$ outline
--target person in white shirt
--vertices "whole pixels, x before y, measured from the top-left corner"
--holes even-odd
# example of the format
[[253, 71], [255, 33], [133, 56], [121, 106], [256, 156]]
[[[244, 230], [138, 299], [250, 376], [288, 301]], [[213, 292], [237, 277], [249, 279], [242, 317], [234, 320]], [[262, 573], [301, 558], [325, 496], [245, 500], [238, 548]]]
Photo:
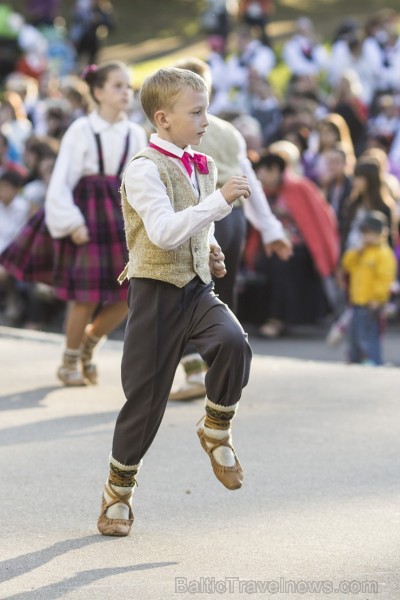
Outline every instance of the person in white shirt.
[[[23, 178], [17, 171], [9, 170], [0, 175], [0, 254], [9, 246], [21, 230], [27, 221], [29, 214], [29, 204], [20, 193], [23, 183]], [[5, 295], [5, 317], [12, 324], [18, 321], [21, 316], [21, 312], [22, 308], [18, 292], [16, 279], [9, 272], [4, 266], [2, 257], [0, 255], [0, 287]]]
[[235, 39], [236, 45], [235, 50], [226, 62], [226, 76], [225, 80], [229, 88], [226, 110], [231, 110], [246, 111], [248, 108], [248, 96], [251, 79], [254, 76], [264, 79], [268, 77], [275, 66], [276, 62], [276, 57], [272, 48], [264, 44], [258, 39], [253, 36], [251, 29], [248, 26], [242, 25], [235, 30]]
[[284, 61], [294, 76], [311, 76], [316, 77], [328, 67], [328, 63], [329, 55], [323, 46], [315, 41], [313, 24], [310, 19], [303, 17], [296, 22], [296, 32], [294, 36], [285, 43], [282, 55]]
[[356, 72], [360, 88], [359, 97], [366, 106], [370, 105], [374, 97], [376, 81], [376, 73], [374, 65], [370, 60], [369, 54], [365, 43], [358, 32], [354, 32], [345, 39], [338, 40], [332, 47], [332, 54], [329, 63], [328, 76], [330, 84], [333, 90], [339, 85], [342, 77], [349, 71]]
[[158, 131], [151, 136], [149, 147], [135, 156], [126, 169], [121, 187], [123, 212], [129, 253], [129, 263], [124, 274], [129, 280], [129, 307], [121, 369], [121, 378], [126, 400], [117, 418], [113, 439], [109, 474], [104, 490], [100, 514], [97, 525], [102, 535], [125, 536], [129, 534], [133, 521], [131, 499], [142, 458], [150, 447], [161, 423], [176, 370], [186, 345], [192, 340], [208, 365], [204, 426], [197, 430], [201, 445], [209, 457], [215, 476], [229, 490], [239, 489], [243, 481], [243, 471], [232, 445], [231, 425], [242, 391], [248, 380], [251, 360], [251, 351], [245, 332], [228, 308], [213, 292], [212, 274], [223, 277], [225, 270], [223, 253], [212, 235], [212, 223], [231, 213], [231, 204], [241, 196], [246, 198], [252, 193], [247, 178], [239, 174], [230, 177], [221, 189], [215, 190], [216, 176], [214, 163], [209, 156], [193, 152], [191, 145], [198, 145], [207, 128], [208, 91], [202, 78], [187, 69], [161, 69], [146, 79], [141, 89], [141, 101], [146, 114]]
[[37, 281], [51, 284], [58, 298], [70, 303], [66, 325], [66, 342], [61, 365], [56, 373], [65, 386], [78, 386], [97, 382], [97, 370], [92, 361], [93, 350], [101, 338], [109, 333], [123, 321], [127, 312], [127, 287], [118, 285], [118, 277], [128, 260], [119, 192], [121, 175], [130, 157], [148, 144], [144, 129], [129, 121], [126, 115], [131, 96], [131, 84], [128, 70], [123, 63], [113, 62], [88, 68], [85, 77], [97, 107], [90, 115], [75, 120], [64, 135], [46, 194], [44, 213], [45, 225], [42, 210], [35, 214], [19, 240], [21, 246], [20, 259], [29, 254], [31, 277], [33, 281], [37, 270]]
[[398, 92], [400, 89], [399, 77], [400, 67], [400, 38], [398, 34], [398, 24], [395, 10], [387, 9], [388, 12], [386, 18], [382, 15], [378, 22], [376, 29], [366, 38], [365, 43], [368, 59], [374, 70], [375, 78], [375, 90], [377, 93], [388, 92]]

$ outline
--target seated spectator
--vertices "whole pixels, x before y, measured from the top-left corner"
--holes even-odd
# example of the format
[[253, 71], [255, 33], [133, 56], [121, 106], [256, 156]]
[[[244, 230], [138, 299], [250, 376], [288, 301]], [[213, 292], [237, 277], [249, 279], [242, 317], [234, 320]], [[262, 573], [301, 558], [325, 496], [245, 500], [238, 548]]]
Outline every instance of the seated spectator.
[[226, 42], [231, 26], [231, 22], [227, 4], [227, 0], [207, 0], [206, 7], [202, 17], [202, 22], [203, 30], [210, 36], [217, 38], [223, 50], [225, 50]]
[[60, 82], [60, 92], [62, 97], [69, 106], [64, 107], [69, 116], [69, 125], [73, 121], [82, 116], [88, 114], [90, 107], [90, 98], [89, 89], [86, 83], [81, 78], [74, 76], [69, 76], [64, 78]]
[[23, 195], [29, 205], [29, 217], [33, 216], [40, 208], [44, 207], [45, 198], [48, 186], [55, 162], [56, 154], [49, 152], [48, 154], [44, 154], [38, 159], [37, 170], [37, 177], [26, 185], [23, 190]]
[[266, 79], [274, 67], [276, 62], [275, 54], [272, 49], [264, 45], [256, 38], [252, 34], [251, 30], [248, 27], [242, 26], [236, 30], [234, 38], [235, 42], [234, 50], [232, 54], [226, 62], [226, 71], [231, 98], [231, 103], [232, 109], [243, 111], [247, 111], [248, 105], [248, 100], [247, 96], [250, 83], [251, 76], [256, 75], [262, 79]]
[[257, 29], [259, 39], [265, 44], [269, 44], [269, 38], [267, 32], [267, 27], [269, 19], [274, 7], [274, 4], [272, 0], [239, 0], [239, 17], [249, 26]]
[[257, 153], [260, 153], [263, 147], [263, 138], [261, 125], [258, 120], [249, 115], [243, 114], [236, 117], [232, 120], [232, 123], [244, 138], [246, 142], [247, 150]]
[[399, 74], [400, 70], [400, 39], [398, 33], [398, 23], [399, 19], [398, 15], [394, 9], [386, 8], [374, 15], [368, 25], [369, 29], [367, 38], [365, 43], [368, 54], [368, 59], [373, 67], [376, 80], [375, 89], [376, 93], [383, 92], [391, 92], [400, 90]]
[[14, 161], [9, 159], [9, 144], [7, 136], [0, 132], [0, 175], [1, 175], [8, 171], [14, 171], [18, 172], [21, 176], [26, 177], [27, 173], [26, 169], [18, 163]]
[[330, 85], [333, 90], [340, 82], [344, 74], [349, 71], [356, 73], [359, 86], [358, 96], [365, 106], [369, 106], [373, 99], [375, 93], [376, 75], [373, 63], [369, 60], [369, 56], [363, 39], [360, 32], [355, 30], [347, 37], [336, 42], [333, 47], [331, 58], [329, 64], [328, 77]]
[[13, 72], [7, 78], [5, 84], [5, 91], [15, 93], [19, 95], [23, 104], [24, 110], [27, 117], [32, 123], [35, 129], [35, 111], [39, 98], [39, 85], [37, 80], [21, 73]]
[[[20, 191], [23, 184], [23, 179], [20, 174], [15, 171], [6, 171], [0, 177], [0, 254], [10, 244], [28, 220], [29, 212], [29, 206], [27, 201], [20, 195]], [[0, 291], [4, 298], [5, 304], [5, 310], [4, 315], [8, 324], [17, 324], [22, 317], [23, 311], [23, 306], [22, 295], [20, 291], [20, 286], [17, 282], [0, 264]]]
[[39, 164], [42, 159], [55, 156], [58, 152], [59, 148], [59, 143], [57, 140], [43, 136], [32, 135], [27, 140], [25, 146], [23, 157], [24, 164], [28, 170], [25, 183], [29, 183], [39, 177]]
[[330, 103], [329, 107], [331, 112], [341, 116], [345, 121], [349, 130], [355, 155], [358, 156], [362, 153], [366, 146], [367, 134], [367, 129], [368, 107], [360, 100], [360, 82], [357, 74], [351, 70], [343, 74], [330, 99]]
[[6, 92], [0, 106], [0, 122], [1, 132], [7, 136], [9, 144], [9, 158], [22, 165], [22, 156], [25, 143], [32, 131], [32, 124], [27, 117], [26, 112], [21, 97], [14, 92]]
[[376, 100], [376, 113], [369, 120], [369, 128], [368, 130], [369, 136], [382, 138], [383, 136], [387, 141], [388, 147], [390, 147], [396, 134], [400, 129], [400, 108], [398, 98], [392, 94], [381, 94]]
[[400, 214], [400, 182], [398, 178], [390, 172], [390, 166], [387, 153], [381, 148], [371, 146], [362, 154], [361, 158], [371, 158], [377, 161], [380, 169], [381, 178], [389, 193], [397, 205], [399, 214]]
[[308, 18], [302, 17], [296, 23], [296, 33], [284, 45], [282, 54], [283, 60], [292, 74], [302, 76], [306, 75], [316, 77], [322, 72], [327, 69], [329, 56], [324, 47], [316, 41], [314, 29], [312, 21]]
[[340, 144], [341, 148], [346, 154], [346, 163], [350, 173], [354, 167], [355, 158], [353, 145], [349, 129], [343, 117], [335, 113], [330, 113], [317, 123], [316, 136], [316, 140], [314, 137], [314, 147], [310, 146], [306, 156], [307, 164], [307, 175], [318, 184], [320, 184], [320, 179], [325, 171], [325, 153]]
[[345, 209], [346, 201], [351, 191], [352, 182], [351, 178], [348, 174], [347, 163], [347, 155], [338, 144], [337, 146], [327, 151], [325, 155], [325, 171], [321, 177], [321, 187], [328, 202], [332, 207], [337, 219], [338, 223], [340, 239], [344, 234]]
[[336, 267], [339, 254], [339, 245], [336, 220], [333, 212], [316, 186], [306, 178], [297, 176], [288, 171], [284, 158], [278, 154], [266, 153], [255, 165], [255, 169], [267, 196], [272, 211], [282, 223], [293, 246], [293, 256], [287, 261], [278, 261], [273, 257], [263, 256], [257, 238], [257, 233], [253, 230], [247, 246], [246, 253], [247, 267], [265, 275], [268, 282], [268, 301], [264, 311], [267, 319], [259, 331], [260, 335], [272, 338], [281, 335], [288, 325], [311, 323], [326, 313], [327, 307], [323, 289], [322, 279], [331, 275]]
[[263, 146], [268, 146], [276, 136], [281, 122], [281, 110], [279, 101], [273, 91], [269, 82], [256, 75], [251, 81], [249, 106], [250, 114], [259, 121], [262, 129], [263, 137]]

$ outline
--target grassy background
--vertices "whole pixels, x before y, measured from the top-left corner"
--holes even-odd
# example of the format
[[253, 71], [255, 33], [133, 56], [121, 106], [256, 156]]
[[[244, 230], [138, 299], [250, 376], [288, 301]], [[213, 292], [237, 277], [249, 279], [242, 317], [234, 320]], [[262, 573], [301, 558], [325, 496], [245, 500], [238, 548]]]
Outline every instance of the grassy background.
[[[136, 85], [140, 85], [146, 75], [159, 67], [170, 64], [179, 58], [196, 55], [201, 58], [206, 57], [208, 49], [201, 31], [201, 15], [206, 3], [205, 0], [113, 0], [116, 25], [105, 42], [100, 58], [102, 60], [118, 59], [134, 65]], [[337, 27], [344, 19], [354, 18], [363, 23], [368, 15], [384, 7], [399, 9], [399, 1], [384, 3], [380, 0], [293, 0], [275, 0], [275, 9], [269, 30], [279, 54], [279, 48], [283, 41], [293, 30], [294, 21], [300, 16], [308, 16], [314, 21], [316, 30], [324, 41], [330, 42]], [[278, 65], [272, 75], [272, 82], [279, 89], [283, 88], [287, 74], [283, 65]], [[61, 15], [69, 22], [75, 4], [75, 0], [61, 0]], [[25, 0], [13, 0], [12, 4], [14, 9], [24, 13]]]

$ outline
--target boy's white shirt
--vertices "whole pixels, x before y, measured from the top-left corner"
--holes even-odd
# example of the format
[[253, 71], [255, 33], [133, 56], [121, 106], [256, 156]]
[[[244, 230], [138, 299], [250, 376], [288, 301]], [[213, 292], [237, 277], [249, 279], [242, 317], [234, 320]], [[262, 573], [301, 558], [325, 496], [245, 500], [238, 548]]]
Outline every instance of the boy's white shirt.
[[[217, 190], [194, 206], [189, 207], [182, 211], [174, 212], [167, 190], [160, 178], [158, 169], [154, 162], [144, 157], [140, 157], [129, 164], [126, 170], [124, 178], [125, 188], [128, 201], [141, 218], [148, 236], [152, 243], [164, 250], [170, 250], [176, 248], [205, 227], [211, 224], [209, 240], [211, 245], [218, 243], [215, 239], [213, 222], [221, 219], [230, 214], [232, 208], [226, 201], [221, 192]], [[190, 146], [182, 149], [172, 143], [162, 139], [156, 134], [151, 134], [150, 142], [177, 156], [168, 158], [176, 163], [191, 183], [195, 195], [199, 198], [199, 190], [196, 176], [195, 167], [190, 178], [180, 159], [185, 151], [194, 154]]]

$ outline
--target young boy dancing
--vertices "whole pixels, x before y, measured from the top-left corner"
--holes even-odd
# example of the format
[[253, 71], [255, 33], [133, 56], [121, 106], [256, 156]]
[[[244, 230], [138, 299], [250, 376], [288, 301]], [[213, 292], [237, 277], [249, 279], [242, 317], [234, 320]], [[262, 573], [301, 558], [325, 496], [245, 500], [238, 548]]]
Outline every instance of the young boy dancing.
[[194, 154], [189, 145], [198, 145], [208, 126], [207, 116], [208, 96], [206, 84], [198, 75], [184, 69], [171, 68], [159, 70], [144, 82], [141, 93], [142, 107], [158, 133], [151, 136], [149, 147], [135, 156], [126, 168], [121, 189], [129, 262], [121, 278], [129, 277], [128, 313], [122, 361], [121, 375], [126, 401], [117, 418], [110, 459], [110, 473], [103, 494], [98, 529], [103, 535], [124, 536], [129, 534], [133, 521], [131, 499], [142, 458], [150, 446], [161, 423], [177, 367], [188, 342], [193, 342], [207, 364], [205, 414], [204, 424], [197, 431], [202, 447], [209, 456], [214, 474], [227, 489], [240, 489], [243, 479], [243, 471], [232, 444], [231, 425], [242, 391], [248, 380], [251, 360], [251, 350], [245, 333], [235, 317], [213, 292], [212, 274], [218, 277], [225, 275], [224, 256], [213, 235], [213, 223], [230, 214], [232, 203], [241, 196], [248, 197], [252, 192], [245, 176], [238, 175], [230, 178], [220, 190], [215, 191], [216, 174], [213, 160], [202, 154]]

